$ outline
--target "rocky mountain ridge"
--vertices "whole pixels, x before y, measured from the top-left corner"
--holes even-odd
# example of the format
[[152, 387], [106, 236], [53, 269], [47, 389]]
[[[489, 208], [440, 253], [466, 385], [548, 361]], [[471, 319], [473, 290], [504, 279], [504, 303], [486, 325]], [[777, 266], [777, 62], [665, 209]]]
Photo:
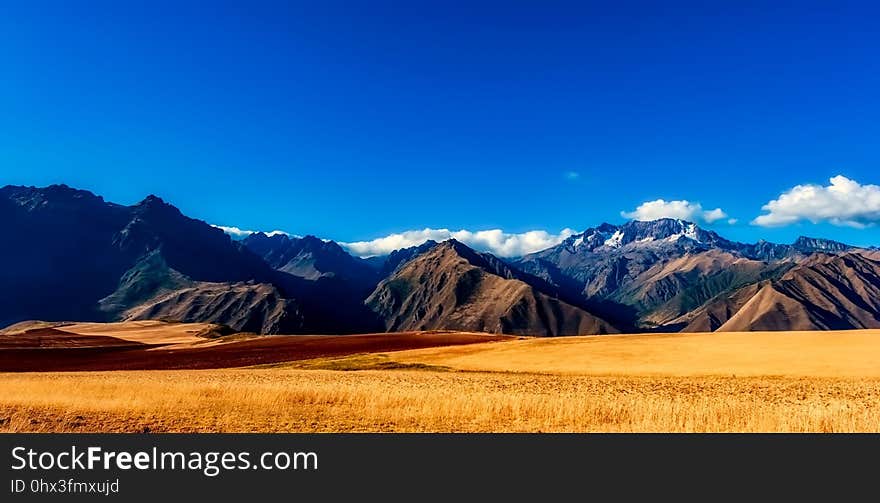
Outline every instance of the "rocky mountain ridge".
[[510, 260], [474, 250], [455, 240], [426, 243], [367, 260], [351, 256], [339, 244], [312, 236], [298, 237], [257, 233], [237, 242], [212, 225], [183, 215], [178, 209], [153, 195], [130, 207], [111, 203], [89, 192], [55, 184], [44, 188], [8, 186], [0, 188], [0, 217], [7, 225], [7, 243], [0, 250], [0, 287], [17, 293], [0, 306], [0, 326], [28, 319], [101, 321], [156, 318], [228, 324], [236, 329], [265, 333], [345, 333], [436, 328], [553, 336], [626, 331], [755, 330], [861, 328], [880, 326], [877, 302], [880, 253], [825, 239], [801, 237], [791, 244], [737, 243], [684, 220], [665, 219], [600, 225], [572, 236], [555, 247]]

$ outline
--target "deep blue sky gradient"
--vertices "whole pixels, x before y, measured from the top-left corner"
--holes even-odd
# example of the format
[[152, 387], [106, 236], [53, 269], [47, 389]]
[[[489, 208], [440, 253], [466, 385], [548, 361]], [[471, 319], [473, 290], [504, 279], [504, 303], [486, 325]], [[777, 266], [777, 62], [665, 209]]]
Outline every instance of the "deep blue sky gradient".
[[656, 198], [697, 200], [707, 208], [721, 207], [740, 223], [713, 227], [730, 239], [790, 241], [801, 233], [868, 245], [880, 245], [880, 230], [802, 224], [771, 230], [748, 225], [765, 203], [798, 183], [821, 183], [838, 173], [863, 183], [880, 183], [880, 20], [877, 4], [838, 2], [813, 3], [521, 2], [288, 2], [280, 3], [38, 2], [0, 8], [0, 185], [66, 183], [129, 205], [154, 192], [193, 216], [218, 224], [317, 235], [344, 241], [369, 239], [393, 232], [427, 227], [477, 230], [500, 227], [507, 231], [581, 229], [603, 221], [622, 222], [620, 212]]

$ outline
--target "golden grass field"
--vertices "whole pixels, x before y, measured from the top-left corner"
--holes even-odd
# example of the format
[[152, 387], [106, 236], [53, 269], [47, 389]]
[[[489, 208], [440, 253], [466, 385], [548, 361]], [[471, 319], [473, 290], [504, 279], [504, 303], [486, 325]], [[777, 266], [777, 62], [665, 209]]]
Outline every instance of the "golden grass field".
[[457, 370], [615, 376], [760, 376], [880, 378], [880, 330], [853, 330], [848, 331], [709, 333], [687, 333], [541, 338], [529, 338], [506, 343], [416, 350], [396, 353], [393, 357], [394, 361], [446, 366]]
[[134, 371], [0, 374], [0, 431], [309, 432], [385, 431], [526, 432], [843, 432], [880, 431], [880, 330], [839, 332], [650, 335], [533, 339], [312, 360], [255, 368], [212, 370]]

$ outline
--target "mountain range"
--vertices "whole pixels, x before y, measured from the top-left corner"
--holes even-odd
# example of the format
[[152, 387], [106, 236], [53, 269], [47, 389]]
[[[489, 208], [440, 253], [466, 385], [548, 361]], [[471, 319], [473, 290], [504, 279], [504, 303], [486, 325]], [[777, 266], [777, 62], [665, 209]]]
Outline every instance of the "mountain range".
[[880, 251], [855, 247], [830, 240], [802, 237], [791, 244], [737, 243], [684, 220], [631, 221], [622, 225], [600, 224], [547, 249], [518, 258], [503, 259], [473, 250], [459, 241], [432, 242], [367, 259], [350, 256], [339, 244], [312, 236], [300, 237], [255, 233], [237, 242], [216, 227], [188, 217], [158, 197], [150, 196], [132, 206], [115, 205], [89, 192], [55, 184], [44, 188], [13, 186], [0, 187], [0, 218], [6, 225], [4, 246], [0, 248], [0, 287], [9, 294], [0, 306], [0, 327], [26, 319], [99, 321], [157, 319], [221, 323], [240, 331], [263, 333], [338, 333], [446, 329], [549, 336], [648, 331], [814, 330], [880, 327]]

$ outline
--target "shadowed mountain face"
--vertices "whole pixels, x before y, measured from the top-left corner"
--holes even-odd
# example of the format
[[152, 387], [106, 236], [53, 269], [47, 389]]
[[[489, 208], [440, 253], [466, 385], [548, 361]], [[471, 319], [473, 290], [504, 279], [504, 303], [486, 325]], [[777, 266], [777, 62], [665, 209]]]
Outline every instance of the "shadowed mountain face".
[[379, 273], [364, 261], [353, 257], [335, 242], [322, 240], [312, 236], [300, 238], [280, 234], [269, 236], [261, 232], [252, 234], [243, 240], [241, 243], [275, 269], [309, 280], [314, 280], [324, 277], [336, 277], [372, 287], [379, 281]]
[[394, 272], [400, 267], [414, 258], [430, 250], [439, 243], [433, 240], [429, 240], [420, 245], [396, 250], [390, 253], [385, 259], [381, 268], [381, 276], [386, 277]]
[[382, 281], [365, 303], [384, 319], [388, 330], [424, 330], [441, 328], [471, 331], [552, 336], [567, 335], [613, 333], [617, 330], [606, 322], [580, 308], [560, 300], [556, 291], [546, 282], [516, 270], [491, 255], [478, 253], [456, 241], [452, 240], [437, 245], [400, 266], [391, 276]]
[[240, 282], [211, 282], [195, 281], [168, 266], [159, 249], [148, 253], [123, 275], [116, 290], [98, 302], [100, 310], [108, 315], [109, 319], [126, 321], [152, 319], [208, 322], [226, 325], [240, 331], [271, 334], [276, 333], [294, 333], [304, 327], [305, 321], [295, 300], [288, 298], [272, 283]]
[[[280, 297], [289, 298], [297, 288], [295, 278], [286, 278], [219, 230], [203, 222], [185, 217], [176, 208], [151, 195], [135, 206], [127, 207], [108, 203], [88, 192], [60, 185], [41, 188], [7, 186], [0, 190], [0, 217], [7, 226], [13, 245], [0, 248], [0, 286], [17, 294], [0, 305], [0, 325], [27, 319], [71, 320], [111, 320], [132, 318], [131, 310], [181, 289], [198, 289], [205, 283], [250, 283], [237, 289], [238, 302], [229, 301], [229, 306], [239, 306], [239, 313], [230, 307], [214, 313], [212, 320], [238, 329], [265, 325], [264, 320], [253, 320], [263, 307], [243, 301], [258, 295], [262, 285], [271, 285]], [[180, 321], [197, 321], [204, 313], [193, 306], [204, 303], [206, 298], [186, 297], [192, 305], [187, 308], [182, 300], [176, 312]], [[294, 329], [300, 324], [295, 316], [286, 316], [292, 323], [272, 325], [278, 330]]]
[[364, 300], [380, 281], [380, 271], [365, 261], [351, 256], [335, 242], [322, 240], [312, 236], [300, 238], [283, 235], [268, 236], [263, 233], [254, 233], [243, 240], [242, 244], [287, 278], [287, 290], [296, 299], [301, 318], [300, 325], [293, 333], [341, 333], [376, 332], [382, 330], [382, 323], [371, 310], [364, 305]]
[[233, 241], [224, 232], [201, 221], [184, 216], [178, 209], [153, 196], [149, 196], [140, 203], [130, 208], [128, 221], [124, 227], [113, 235], [112, 245], [131, 257], [140, 257], [150, 251], [159, 250], [169, 267], [186, 275], [194, 280], [214, 282], [229, 281], [243, 281], [272, 282], [276, 278], [271, 268], [258, 257], [244, 249], [241, 244]]
[[6, 238], [0, 250], [0, 283], [7, 294], [0, 306], [0, 325], [31, 318], [74, 319], [87, 313], [93, 318], [96, 300], [113, 291], [119, 278], [127, 268], [127, 258], [111, 245], [113, 234], [124, 227], [128, 220], [128, 209], [110, 204], [88, 192], [71, 189], [65, 186], [53, 186], [42, 189], [8, 186], [0, 189], [0, 221], [4, 222]]
[[278, 289], [269, 283], [199, 283], [156, 296], [126, 312], [122, 320], [150, 320], [159, 319], [182, 320], [199, 320], [203, 322], [218, 323], [232, 327], [240, 331], [269, 334], [282, 333], [295, 333], [303, 328], [303, 319], [296, 302], [291, 299], [285, 299]]

